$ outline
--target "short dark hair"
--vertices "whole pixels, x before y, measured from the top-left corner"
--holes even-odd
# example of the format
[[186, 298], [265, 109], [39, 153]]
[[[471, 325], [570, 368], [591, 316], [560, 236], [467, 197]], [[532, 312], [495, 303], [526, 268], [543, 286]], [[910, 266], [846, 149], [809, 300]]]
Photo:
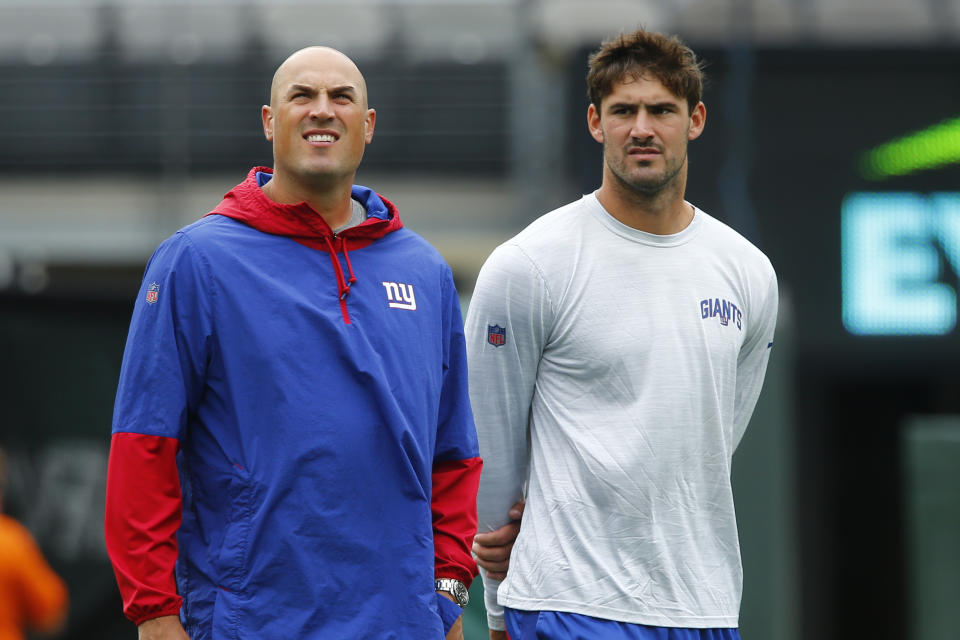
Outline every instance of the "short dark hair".
[[685, 99], [691, 113], [701, 99], [704, 80], [703, 63], [698, 60], [695, 53], [677, 37], [649, 31], [642, 28], [628, 34], [623, 34], [603, 42], [600, 48], [589, 56], [589, 70], [587, 76], [588, 98], [599, 112], [603, 98], [612, 93], [613, 85], [629, 77], [652, 76], [677, 96]]

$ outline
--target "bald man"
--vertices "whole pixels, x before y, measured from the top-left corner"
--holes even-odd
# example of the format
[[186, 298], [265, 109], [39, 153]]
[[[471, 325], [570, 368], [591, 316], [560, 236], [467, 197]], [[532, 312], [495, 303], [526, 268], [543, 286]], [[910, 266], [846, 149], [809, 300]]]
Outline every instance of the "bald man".
[[348, 57], [330, 48], [312, 47], [293, 53], [275, 72], [269, 105], [262, 107], [263, 131], [273, 146], [274, 168], [256, 167], [210, 213], [163, 242], [150, 260], [134, 307], [115, 405], [106, 502], [106, 541], [128, 618], [138, 625], [140, 639], [462, 638], [460, 613], [476, 569], [469, 550], [476, 528], [476, 494], [481, 464], [467, 392], [462, 321], [450, 268], [424, 240], [404, 227], [392, 202], [353, 181], [376, 122], [362, 74]]

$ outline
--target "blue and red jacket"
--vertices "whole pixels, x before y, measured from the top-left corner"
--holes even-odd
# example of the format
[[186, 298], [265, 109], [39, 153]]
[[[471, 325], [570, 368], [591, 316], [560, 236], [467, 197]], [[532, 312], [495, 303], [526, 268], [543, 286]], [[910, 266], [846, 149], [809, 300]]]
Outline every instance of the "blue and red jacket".
[[128, 617], [135, 622], [179, 613], [192, 640], [239, 638], [443, 638], [452, 603], [434, 593], [434, 577], [454, 577], [468, 584], [477, 573], [470, 551], [476, 527], [476, 493], [481, 463], [468, 399], [463, 331], [458, 299], [448, 264], [421, 237], [403, 227], [395, 206], [367, 188], [355, 186], [352, 194], [369, 212], [365, 223], [335, 234], [308, 204], [278, 205], [259, 188], [272, 176], [269, 168], [255, 168], [210, 214], [166, 240], [151, 258], [134, 308], [116, 399], [107, 486], [106, 540]]

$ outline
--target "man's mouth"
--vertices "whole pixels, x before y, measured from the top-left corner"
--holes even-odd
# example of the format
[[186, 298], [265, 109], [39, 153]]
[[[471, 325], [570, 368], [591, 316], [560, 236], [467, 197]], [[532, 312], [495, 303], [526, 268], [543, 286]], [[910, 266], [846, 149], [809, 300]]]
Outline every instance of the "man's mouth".
[[333, 134], [325, 133], [318, 133], [316, 134], [311, 134], [306, 136], [306, 140], [312, 143], [335, 142], [336, 138]]

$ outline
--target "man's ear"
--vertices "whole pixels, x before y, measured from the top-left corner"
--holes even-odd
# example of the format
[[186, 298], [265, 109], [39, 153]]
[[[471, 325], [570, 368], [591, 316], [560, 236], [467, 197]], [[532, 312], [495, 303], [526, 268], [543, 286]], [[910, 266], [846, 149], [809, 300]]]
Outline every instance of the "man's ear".
[[367, 110], [367, 114], [365, 120], [365, 141], [368, 145], [372, 140], [375, 127], [376, 115], [376, 111], [372, 108]]
[[706, 116], [706, 109], [704, 104], [701, 100], [694, 108], [691, 114], [691, 123], [688, 135], [688, 140], [693, 140], [700, 136], [704, 129]]
[[267, 140], [272, 142], [274, 133], [273, 128], [273, 116], [271, 108], [269, 105], [262, 105], [262, 119], [264, 134]]
[[597, 142], [602, 143], [604, 142], [603, 130], [602, 130], [600, 113], [593, 103], [588, 106], [587, 113], [587, 123], [590, 134]]

